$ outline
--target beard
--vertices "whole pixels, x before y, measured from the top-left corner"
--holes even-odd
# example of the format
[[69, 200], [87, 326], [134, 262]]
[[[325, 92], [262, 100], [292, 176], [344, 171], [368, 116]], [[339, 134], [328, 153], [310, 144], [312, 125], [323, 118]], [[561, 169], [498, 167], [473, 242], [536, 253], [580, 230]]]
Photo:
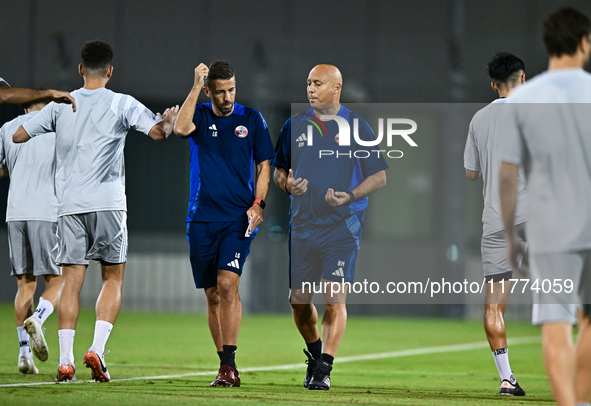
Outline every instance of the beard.
[[232, 112], [232, 111], [234, 107], [234, 102], [232, 102], [227, 105], [218, 105], [218, 109], [224, 114], [228, 114], [228, 113]]

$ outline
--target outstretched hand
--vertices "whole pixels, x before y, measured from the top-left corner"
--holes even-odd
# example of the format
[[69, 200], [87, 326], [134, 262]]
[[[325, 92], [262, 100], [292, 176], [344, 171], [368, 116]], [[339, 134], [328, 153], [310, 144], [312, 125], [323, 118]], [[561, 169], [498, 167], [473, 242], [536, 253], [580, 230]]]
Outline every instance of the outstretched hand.
[[172, 133], [179, 109], [178, 105], [171, 107], [166, 109], [163, 114], [157, 113], [156, 116], [163, 118], [163, 123], [162, 121], [163, 126], [164, 138], [168, 138], [168, 136]]
[[177, 105], [166, 109], [162, 115], [159, 114], [161, 113], [157, 113], [157, 115], [162, 117], [164, 121], [168, 121], [173, 123], [174, 125], [174, 121], [179, 111], [179, 106]]
[[49, 97], [53, 101], [57, 103], [60, 103], [71, 104], [74, 112], [76, 111], [76, 105], [75, 100], [70, 94], [70, 93], [64, 91], [50, 90], [51, 93]]

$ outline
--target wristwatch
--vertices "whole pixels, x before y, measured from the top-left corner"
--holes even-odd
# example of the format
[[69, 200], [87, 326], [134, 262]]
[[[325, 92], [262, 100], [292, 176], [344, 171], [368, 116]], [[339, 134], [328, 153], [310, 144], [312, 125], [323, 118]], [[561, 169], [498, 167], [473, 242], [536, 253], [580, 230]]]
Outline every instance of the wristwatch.
[[253, 206], [255, 204], [259, 204], [262, 209], [264, 210], [266, 206], [266, 205], [265, 201], [261, 199], [258, 199], [253, 202]]

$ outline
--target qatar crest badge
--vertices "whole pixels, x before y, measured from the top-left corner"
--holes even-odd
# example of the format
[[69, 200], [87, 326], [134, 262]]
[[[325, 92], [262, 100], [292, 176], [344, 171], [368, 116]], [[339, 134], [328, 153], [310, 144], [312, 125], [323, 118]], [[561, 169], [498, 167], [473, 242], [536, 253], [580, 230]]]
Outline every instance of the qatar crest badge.
[[248, 134], [248, 130], [245, 126], [241, 125], [240, 125], [235, 128], [235, 135], [239, 137], [239, 138], [243, 138], [247, 136]]

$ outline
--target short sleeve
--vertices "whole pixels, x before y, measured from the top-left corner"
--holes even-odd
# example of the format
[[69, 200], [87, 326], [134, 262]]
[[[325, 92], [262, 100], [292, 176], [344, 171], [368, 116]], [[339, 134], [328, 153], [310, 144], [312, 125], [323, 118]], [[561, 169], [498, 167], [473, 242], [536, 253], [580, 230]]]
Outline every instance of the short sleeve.
[[[195, 110], [192, 121], [196, 128], [193, 133], [184, 138], [190, 137], [192, 135], [201, 133], [204, 134], [207, 132], [207, 121], [208, 123], [206, 109], [209, 108], [207, 104], [202, 104], [200, 103], [196, 105]], [[198, 143], [197, 137], [193, 137], [194, 141]]]
[[501, 125], [501, 129], [498, 136], [498, 143], [499, 158], [501, 162], [505, 162], [517, 165], [523, 165], [523, 154], [524, 150], [523, 145], [523, 141], [518, 122], [517, 109], [519, 105], [507, 103], [502, 116]]
[[136, 99], [128, 95], [116, 94], [111, 103], [111, 109], [121, 120], [124, 127], [128, 129], [134, 129], [147, 135], [149, 133], [153, 126], [163, 121], [163, 119], [155, 114]]
[[258, 163], [268, 160], [274, 157], [274, 151], [267, 124], [264, 118], [260, 112], [256, 111], [254, 120], [256, 129], [255, 133], [253, 150], [255, 162]]
[[[361, 146], [356, 143], [359, 150], [367, 150], [367, 158], [360, 159], [361, 165], [361, 169], [364, 179], [381, 171], [390, 168], [383, 155], [371, 151], [377, 148], [374, 146]], [[360, 138], [365, 141], [375, 141], [375, 136], [373, 131], [367, 122], [363, 119], [359, 119], [359, 126]]]
[[47, 105], [37, 114], [23, 125], [24, 129], [30, 137], [35, 137], [35, 136], [56, 131], [56, 126], [57, 116], [61, 108], [54, 102], [52, 102]]
[[6, 164], [4, 162], [5, 160], [4, 141], [6, 126], [7, 125], [1, 127], [0, 130], [0, 168]]
[[479, 158], [479, 152], [477, 147], [474, 133], [473, 122], [470, 122], [469, 130], [464, 152], [464, 165], [465, 169], [473, 171], [481, 171], [481, 168]]
[[275, 148], [275, 157], [271, 160], [271, 164], [277, 168], [281, 168], [288, 172], [291, 167], [291, 118], [286, 121], [281, 130], [280, 135]]

